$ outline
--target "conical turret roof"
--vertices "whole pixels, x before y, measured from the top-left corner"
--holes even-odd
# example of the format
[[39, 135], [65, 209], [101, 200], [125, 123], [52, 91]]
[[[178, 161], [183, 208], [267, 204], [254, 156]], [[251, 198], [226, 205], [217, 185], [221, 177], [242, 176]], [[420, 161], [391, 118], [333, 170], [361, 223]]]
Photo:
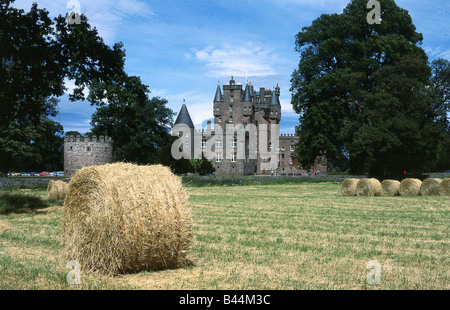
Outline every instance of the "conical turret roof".
[[181, 109], [174, 124], [174, 125], [183, 124], [184, 124], [191, 128], [194, 128], [194, 125], [191, 118], [189, 113], [185, 104], [183, 104]]
[[222, 96], [220, 85], [218, 85], [217, 88], [214, 100], [214, 102], [218, 102], [223, 101], [223, 97]]
[[270, 104], [273, 105], [280, 105], [280, 103], [278, 99], [278, 97], [276, 93], [276, 91], [272, 91], [272, 94]]
[[252, 95], [251, 86], [248, 85], [250, 84], [246, 84], [246, 87], [244, 92], [243, 99], [242, 101], [245, 102], [251, 102], [252, 100]]

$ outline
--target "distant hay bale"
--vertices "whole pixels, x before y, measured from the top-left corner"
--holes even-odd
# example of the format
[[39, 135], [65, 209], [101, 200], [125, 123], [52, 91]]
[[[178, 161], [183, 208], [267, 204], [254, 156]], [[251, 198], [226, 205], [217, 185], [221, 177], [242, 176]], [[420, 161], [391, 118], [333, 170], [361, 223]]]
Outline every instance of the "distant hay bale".
[[0, 221], [0, 233], [1, 233], [8, 230], [15, 230], [15, 227], [11, 224], [5, 221], [1, 220]]
[[444, 179], [443, 179], [439, 186], [438, 191], [440, 196], [450, 196], [450, 178], [446, 178]]
[[442, 181], [441, 179], [437, 178], [428, 178], [422, 182], [420, 189], [420, 195], [424, 196], [439, 195], [439, 186]]
[[420, 190], [422, 182], [421, 180], [412, 178], [406, 178], [401, 182], [399, 190], [401, 196], [417, 196], [420, 194]]
[[341, 194], [344, 196], [355, 196], [355, 192], [357, 183], [358, 183], [359, 179], [349, 178], [348, 178], [344, 180], [341, 187]]
[[171, 173], [169, 168], [160, 165], [148, 166], [140, 166], [122, 163], [92, 166], [80, 169], [72, 178], [62, 212], [62, 233], [66, 259], [77, 260], [83, 269], [108, 274], [117, 274], [147, 270], [154, 270], [183, 267], [187, 262], [186, 256], [190, 246], [192, 230], [191, 213], [188, 203], [188, 196], [183, 187], [180, 178]]
[[357, 185], [355, 190], [356, 196], [381, 196], [382, 194], [382, 189], [381, 184], [377, 179], [373, 178], [363, 178], [358, 181]]
[[47, 200], [53, 201], [57, 201], [64, 200], [68, 189], [68, 185], [67, 183], [60, 180], [54, 181], [55, 180], [50, 180], [47, 187]]
[[382, 195], [385, 196], [395, 196], [399, 195], [400, 182], [396, 180], [383, 180], [385, 181], [381, 182], [382, 190]]

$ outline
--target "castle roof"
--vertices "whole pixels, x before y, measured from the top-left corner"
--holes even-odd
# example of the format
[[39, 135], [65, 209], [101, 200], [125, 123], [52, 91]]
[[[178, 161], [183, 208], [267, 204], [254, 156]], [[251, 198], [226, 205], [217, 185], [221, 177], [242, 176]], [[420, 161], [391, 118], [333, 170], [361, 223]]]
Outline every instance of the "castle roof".
[[252, 100], [252, 95], [251, 86], [248, 85], [250, 84], [246, 84], [246, 88], [245, 89], [243, 98], [243, 102], [251, 102]]
[[183, 104], [181, 109], [174, 124], [174, 125], [183, 124], [184, 124], [191, 128], [194, 128], [194, 125], [185, 104]]
[[270, 104], [273, 105], [280, 105], [280, 103], [278, 99], [278, 97], [276, 93], [276, 91], [272, 91], [272, 94]]
[[218, 85], [217, 88], [214, 100], [214, 102], [218, 102], [223, 101], [222, 93], [221, 92], [220, 85]]

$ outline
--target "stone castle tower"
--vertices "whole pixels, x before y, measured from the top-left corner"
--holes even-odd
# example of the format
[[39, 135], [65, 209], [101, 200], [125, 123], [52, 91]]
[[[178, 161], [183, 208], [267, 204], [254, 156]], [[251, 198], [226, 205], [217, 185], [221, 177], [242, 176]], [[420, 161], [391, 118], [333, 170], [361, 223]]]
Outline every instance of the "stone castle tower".
[[[258, 130], [266, 129], [267, 145], [271, 148], [272, 135], [277, 134], [279, 151], [278, 166], [268, 171], [265, 164], [267, 161], [258, 154], [256, 159], [250, 159], [248, 133], [245, 139], [239, 136], [231, 145], [232, 150], [227, 150], [225, 139], [226, 132], [217, 142], [221, 150], [216, 152], [212, 163], [216, 170], [216, 174], [229, 175], [243, 175], [262, 174], [295, 175], [308, 173], [299, 166], [294, 156], [294, 147], [299, 141], [298, 135], [293, 134], [289, 135], [272, 132], [272, 125], [279, 125], [281, 118], [280, 89], [278, 85], [272, 90], [261, 86], [257, 92], [252, 85], [247, 83], [244, 90], [241, 84], [237, 84], [232, 76], [230, 82], [222, 87], [218, 84], [213, 102], [214, 127], [219, 126], [225, 130], [227, 124], [241, 124], [244, 128], [249, 124], [255, 125]], [[187, 107], [183, 104], [175, 124], [186, 124], [191, 130], [191, 146], [194, 145], [194, 140], [198, 141], [201, 139], [203, 147], [214, 132], [210, 130], [211, 125], [209, 121], [207, 130], [196, 130], [188, 112]], [[245, 146], [245, 159], [239, 159], [235, 154], [238, 144]], [[318, 165], [312, 170], [320, 170], [326, 173], [326, 166]], [[226, 157], [225, 154], [232, 154]], [[193, 149], [189, 153], [193, 154]]]
[[98, 137], [93, 134], [92, 138], [85, 136], [66, 136], [64, 139], [64, 174], [69, 177], [73, 176], [77, 170], [81, 169], [82, 167], [94, 165], [100, 165], [113, 162], [113, 143], [112, 138], [103, 136]]

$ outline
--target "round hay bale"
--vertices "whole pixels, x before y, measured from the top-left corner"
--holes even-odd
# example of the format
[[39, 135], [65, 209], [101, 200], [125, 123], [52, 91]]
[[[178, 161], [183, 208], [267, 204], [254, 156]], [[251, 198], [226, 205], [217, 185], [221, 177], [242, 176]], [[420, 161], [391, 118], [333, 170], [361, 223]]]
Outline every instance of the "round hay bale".
[[401, 196], [417, 196], [420, 194], [420, 190], [422, 182], [421, 180], [412, 178], [406, 178], [401, 182], [399, 190]]
[[450, 178], [446, 178], [444, 179], [443, 179], [439, 186], [438, 191], [440, 196], [450, 196]]
[[381, 184], [377, 179], [371, 178], [363, 178], [358, 181], [357, 185], [355, 190], [356, 196], [381, 196], [382, 194], [382, 189]]
[[357, 183], [358, 183], [359, 179], [349, 178], [348, 178], [344, 180], [341, 187], [341, 194], [344, 196], [355, 196], [355, 192]]
[[47, 187], [47, 200], [53, 201], [64, 200], [68, 189], [68, 185], [67, 183], [60, 180], [54, 181], [55, 180], [50, 180]]
[[83, 269], [108, 274], [115, 274], [182, 267], [187, 263], [186, 256], [190, 246], [192, 230], [191, 213], [188, 203], [188, 197], [179, 178], [172, 173], [169, 168], [160, 165], [148, 166], [140, 166], [122, 163], [92, 166], [80, 169], [72, 178], [62, 212], [62, 233], [65, 252], [67, 260], [77, 260]]
[[428, 178], [422, 182], [420, 189], [420, 195], [424, 196], [439, 195], [439, 186], [442, 181], [441, 179], [437, 178]]
[[15, 230], [15, 227], [11, 224], [5, 221], [1, 220], [0, 221], [0, 233], [1, 233], [8, 230]]
[[396, 180], [383, 180], [385, 181], [381, 182], [382, 190], [382, 195], [385, 196], [398, 196], [399, 194], [400, 182]]

